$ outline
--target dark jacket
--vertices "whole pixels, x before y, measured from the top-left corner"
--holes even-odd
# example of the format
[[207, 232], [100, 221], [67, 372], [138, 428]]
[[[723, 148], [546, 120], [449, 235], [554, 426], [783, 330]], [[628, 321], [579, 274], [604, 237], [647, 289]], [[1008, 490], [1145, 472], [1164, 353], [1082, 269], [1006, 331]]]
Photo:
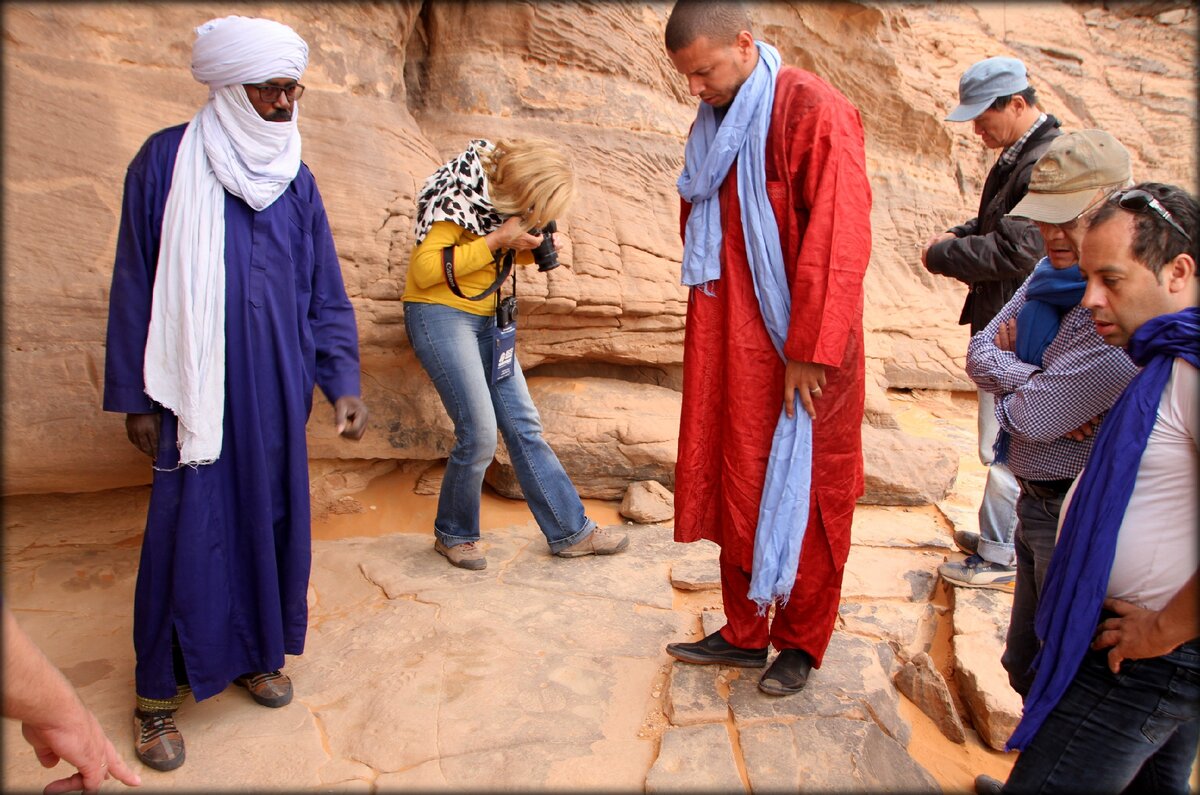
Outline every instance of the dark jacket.
[[1059, 120], [1049, 115], [1047, 120], [1026, 142], [1016, 162], [1008, 167], [998, 161], [989, 173], [983, 189], [978, 216], [949, 230], [957, 237], [932, 246], [926, 256], [926, 268], [932, 273], [953, 277], [967, 284], [970, 288], [958, 323], [970, 325], [972, 335], [983, 329], [1007, 302], [1044, 255], [1044, 242], [1036, 225], [1029, 221], [1004, 216], [1026, 195], [1033, 166], [1046, 150], [1054, 138], [1061, 134]]

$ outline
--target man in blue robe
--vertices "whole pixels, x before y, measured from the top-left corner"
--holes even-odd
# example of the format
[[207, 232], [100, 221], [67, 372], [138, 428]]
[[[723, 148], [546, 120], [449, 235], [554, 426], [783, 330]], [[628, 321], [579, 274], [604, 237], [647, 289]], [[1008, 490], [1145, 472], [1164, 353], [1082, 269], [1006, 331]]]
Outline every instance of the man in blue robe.
[[129, 440], [154, 460], [153, 484], [135, 594], [134, 623], [136, 670], [135, 749], [140, 760], [157, 770], [172, 770], [184, 762], [184, 745], [173, 714], [190, 691], [198, 701], [218, 693], [235, 680], [260, 704], [279, 708], [292, 700], [291, 682], [280, 671], [286, 654], [302, 654], [306, 631], [311, 548], [308, 461], [305, 430], [315, 383], [334, 406], [337, 431], [348, 439], [361, 439], [368, 416], [360, 395], [357, 331], [322, 201], [312, 174], [301, 161], [297, 116], [308, 46], [293, 30], [277, 22], [233, 16], [210, 21], [196, 30], [192, 76], [209, 86], [209, 100], [192, 121], [151, 135], [128, 168], [110, 299], [104, 409], [125, 414]]

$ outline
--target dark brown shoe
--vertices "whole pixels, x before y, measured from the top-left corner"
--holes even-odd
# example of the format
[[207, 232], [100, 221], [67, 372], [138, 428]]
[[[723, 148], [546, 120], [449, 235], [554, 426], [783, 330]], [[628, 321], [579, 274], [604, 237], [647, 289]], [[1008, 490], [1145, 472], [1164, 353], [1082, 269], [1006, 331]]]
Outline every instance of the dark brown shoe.
[[135, 752], [138, 759], [147, 766], [160, 771], [169, 771], [179, 767], [185, 762], [185, 750], [183, 738], [175, 723], [173, 712], [145, 712], [135, 709], [134, 724]]
[[779, 696], [788, 695], [798, 692], [804, 688], [813, 665], [813, 658], [801, 649], [782, 649], [772, 664], [760, 679], [758, 686], [759, 690], [769, 695]]
[[289, 678], [278, 670], [273, 672], [244, 674], [234, 680], [237, 685], [247, 689], [254, 700], [261, 705], [273, 708], [283, 707], [292, 701], [293, 689]]

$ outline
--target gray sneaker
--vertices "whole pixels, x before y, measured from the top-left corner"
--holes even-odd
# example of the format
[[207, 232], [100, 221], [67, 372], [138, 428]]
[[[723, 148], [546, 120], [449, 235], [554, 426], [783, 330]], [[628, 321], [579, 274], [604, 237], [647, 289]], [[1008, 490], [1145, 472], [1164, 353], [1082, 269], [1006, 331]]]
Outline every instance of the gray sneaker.
[[570, 558], [591, 555], [611, 555], [622, 551], [628, 547], [629, 539], [626, 534], [614, 532], [610, 529], [596, 527], [588, 536], [572, 545], [555, 553], [559, 557]]
[[967, 531], [957, 530], [953, 534], [953, 541], [960, 550], [969, 555], [977, 554], [980, 538], [980, 534]]
[[481, 570], [486, 568], [486, 559], [479, 551], [475, 542], [467, 542], [448, 547], [442, 544], [441, 540], [435, 539], [434, 547], [437, 552], [447, 558], [453, 566], [470, 570]]
[[938, 569], [939, 574], [947, 581], [959, 586], [992, 589], [1013, 592], [1015, 588], [1015, 568], [989, 562], [974, 553], [961, 561], [943, 563]]

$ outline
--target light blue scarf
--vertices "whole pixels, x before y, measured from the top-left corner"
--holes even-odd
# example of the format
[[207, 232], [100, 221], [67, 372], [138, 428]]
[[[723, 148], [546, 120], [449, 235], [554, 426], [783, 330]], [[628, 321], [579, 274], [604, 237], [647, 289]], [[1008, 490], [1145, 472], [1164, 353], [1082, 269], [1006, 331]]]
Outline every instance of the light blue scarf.
[[[739, 160], [737, 183], [748, 262], [761, 314], [770, 338], [781, 358], [790, 323], [790, 297], [778, 227], [766, 193], [766, 142], [780, 61], [777, 49], [758, 41], [759, 62], [739, 91], [719, 126], [712, 107], [702, 102], [685, 148], [685, 166], [677, 184], [681, 196], [692, 205], [686, 228], [682, 270], [682, 284], [707, 289], [720, 278], [721, 229], [718, 191], [735, 159]], [[773, 437], [759, 513], [748, 597], [757, 603], [761, 615], [773, 601], [785, 606], [795, 579], [808, 518], [811, 479], [812, 425], [798, 398], [793, 398], [794, 418], [788, 418], [782, 406]]]

